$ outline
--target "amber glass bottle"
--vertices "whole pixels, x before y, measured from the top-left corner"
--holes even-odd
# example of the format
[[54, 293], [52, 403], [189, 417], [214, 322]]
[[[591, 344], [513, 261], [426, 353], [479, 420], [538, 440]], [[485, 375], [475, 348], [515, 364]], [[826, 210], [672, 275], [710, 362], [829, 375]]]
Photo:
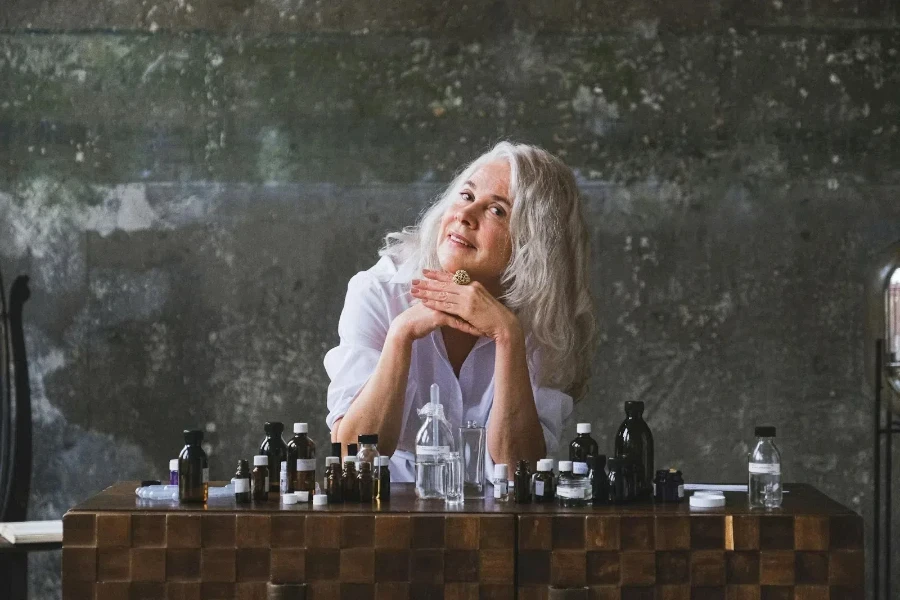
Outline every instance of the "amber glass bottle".
[[377, 488], [376, 499], [382, 502], [386, 502], [390, 500], [391, 482], [389, 466], [390, 462], [390, 457], [386, 456], [379, 456], [377, 460], [379, 465], [378, 467], [376, 483]]
[[251, 502], [250, 472], [247, 460], [239, 460], [238, 466], [234, 477], [235, 501], [238, 504], [247, 504]]
[[268, 460], [270, 493], [278, 494], [280, 491], [280, 486], [278, 476], [272, 477], [273, 471], [276, 476], [281, 463], [287, 460], [287, 447], [282, 438], [284, 427], [283, 423], [279, 422], [266, 422], [264, 429], [266, 437], [260, 446], [259, 454], [267, 456]]
[[289, 461], [293, 460], [294, 467], [291, 486], [294, 492], [307, 491], [310, 503], [315, 492], [316, 472], [316, 465], [315, 456], [316, 448], [315, 444], [308, 436], [308, 423], [294, 423], [294, 430], [295, 434], [287, 446]]
[[208, 486], [209, 476], [207, 456], [201, 445], [203, 438], [203, 432], [199, 430], [183, 430], [185, 445], [179, 455], [179, 501], [184, 502], [195, 502], [202, 503], [208, 501]]
[[345, 502], [360, 502], [360, 495], [358, 475], [356, 467], [357, 458], [354, 453], [344, 458], [343, 483], [344, 483], [343, 496]]
[[648, 499], [652, 497], [652, 479], [655, 472], [654, 465], [654, 444], [651, 432], [647, 424], [642, 417], [644, 409], [644, 403], [639, 401], [625, 401], [625, 407], [626, 417], [618, 429], [615, 440], [615, 452], [617, 459], [625, 455], [630, 456], [631, 462], [626, 468], [631, 467], [633, 473], [635, 486], [634, 495], [639, 499]]
[[359, 502], [372, 502], [374, 498], [374, 479], [372, 467], [372, 463], [366, 461], [359, 463], [360, 470], [357, 476], [358, 481], [359, 497]]
[[518, 461], [514, 477], [515, 484], [514, 489], [514, 498], [516, 503], [525, 504], [531, 503], [531, 473], [529, 467], [528, 462], [524, 460]]
[[596, 456], [599, 452], [599, 448], [597, 442], [590, 436], [592, 428], [590, 423], [578, 423], [576, 427], [577, 437], [570, 443], [569, 450], [569, 460], [576, 462], [588, 462], [588, 456]]
[[254, 458], [254, 468], [251, 474], [251, 488], [252, 498], [254, 502], [266, 502], [269, 498], [270, 485], [269, 466], [268, 468], [269, 461], [268, 457], [263, 455], [256, 455]]
[[542, 459], [538, 461], [537, 471], [532, 477], [531, 487], [533, 502], [538, 503], [553, 503], [555, 499], [554, 475], [552, 469], [553, 463], [553, 459]]
[[326, 468], [325, 466], [324, 484], [325, 494], [327, 495], [329, 504], [343, 503], [343, 479], [340, 462], [340, 458], [336, 456], [330, 456], [325, 459]]

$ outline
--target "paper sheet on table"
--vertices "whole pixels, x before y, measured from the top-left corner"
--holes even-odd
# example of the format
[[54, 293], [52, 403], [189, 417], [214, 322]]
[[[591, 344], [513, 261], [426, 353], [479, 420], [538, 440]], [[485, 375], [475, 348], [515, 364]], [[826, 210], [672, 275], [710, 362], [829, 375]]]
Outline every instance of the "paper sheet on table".
[[58, 542], [62, 541], [63, 528], [61, 520], [53, 520], [51, 521], [40, 521], [10, 522], [0, 523], [0, 535], [11, 543], [15, 544], [30, 543], [41, 543]]
[[[749, 487], [745, 484], [715, 484], [693, 483], [686, 483], [683, 488], [687, 491], [695, 491], [699, 490], [710, 491], [718, 491], [747, 492]], [[782, 493], [789, 493], [786, 489]]]

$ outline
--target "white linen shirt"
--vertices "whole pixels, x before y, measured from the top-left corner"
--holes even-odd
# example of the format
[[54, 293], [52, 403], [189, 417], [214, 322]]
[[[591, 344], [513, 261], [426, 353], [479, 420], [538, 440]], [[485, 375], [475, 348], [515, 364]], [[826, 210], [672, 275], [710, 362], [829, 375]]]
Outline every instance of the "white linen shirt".
[[[327, 395], [327, 424], [332, 431], [336, 421], [345, 414], [376, 368], [392, 320], [412, 305], [411, 280], [422, 275], [412, 260], [397, 268], [392, 257], [384, 256], [369, 270], [357, 273], [350, 281], [338, 328], [340, 343], [325, 355], [324, 364], [330, 380]], [[459, 444], [458, 429], [463, 422], [474, 421], [488, 428], [494, 394], [495, 343], [489, 337], [480, 337], [466, 358], [457, 377], [448, 358], [440, 328], [413, 342], [409, 375], [402, 415], [402, 426], [397, 448], [390, 459], [391, 479], [396, 482], [415, 482], [415, 437], [421, 425], [417, 410], [429, 401], [431, 383], [438, 383], [445, 414]], [[558, 449], [563, 422], [572, 412], [573, 402], [570, 396], [558, 390], [538, 386], [535, 381], [536, 373], [530, 373], [534, 399], [549, 457]], [[492, 481], [494, 464], [487, 447], [485, 453], [485, 480]], [[530, 339], [525, 341], [527, 351], [532, 353]], [[509, 465], [511, 474], [516, 465]]]

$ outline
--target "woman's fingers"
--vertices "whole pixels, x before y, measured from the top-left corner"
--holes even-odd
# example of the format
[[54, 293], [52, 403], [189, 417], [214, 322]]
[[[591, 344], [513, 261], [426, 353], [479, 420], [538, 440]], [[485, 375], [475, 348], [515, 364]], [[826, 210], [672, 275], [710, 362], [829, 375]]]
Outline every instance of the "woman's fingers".
[[411, 292], [414, 297], [424, 300], [431, 300], [443, 302], [455, 303], [456, 295], [448, 292], [446, 290], [434, 291], [418, 287], [413, 287]]
[[437, 311], [444, 323], [449, 326], [468, 334], [481, 337], [482, 333], [465, 320], [457, 316], [439, 310]]
[[453, 282], [453, 274], [449, 273], [445, 271], [438, 271], [426, 269], [423, 269], [423, 276], [429, 279], [437, 281], [448, 282]]

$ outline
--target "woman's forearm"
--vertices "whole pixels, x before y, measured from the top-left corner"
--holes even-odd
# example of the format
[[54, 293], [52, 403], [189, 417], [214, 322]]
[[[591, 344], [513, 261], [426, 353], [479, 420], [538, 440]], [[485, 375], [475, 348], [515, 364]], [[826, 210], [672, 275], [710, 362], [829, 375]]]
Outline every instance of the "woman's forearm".
[[377, 433], [379, 437], [378, 447], [380, 454], [389, 456], [394, 453], [400, 436], [402, 416], [411, 361], [412, 341], [399, 330], [392, 327], [389, 331], [379, 360], [373, 373], [345, 414], [336, 424], [331, 438], [344, 444], [357, 443], [357, 435]]
[[546, 446], [534, 400], [527, 364], [524, 335], [519, 327], [512, 327], [508, 334], [495, 340], [495, 386], [491, 420], [487, 434], [487, 445], [494, 462], [514, 465], [517, 460], [527, 460], [532, 462], [546, 456]]

